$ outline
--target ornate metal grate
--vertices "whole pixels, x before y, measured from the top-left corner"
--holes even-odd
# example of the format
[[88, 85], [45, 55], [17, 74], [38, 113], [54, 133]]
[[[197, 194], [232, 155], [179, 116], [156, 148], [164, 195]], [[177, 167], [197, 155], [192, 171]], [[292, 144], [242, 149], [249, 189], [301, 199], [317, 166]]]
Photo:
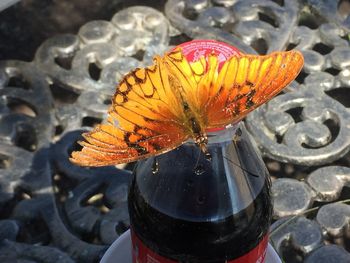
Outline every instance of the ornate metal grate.
[[[101, 20], [91, 21], [82, 26], [76, 34], [63, 34], [48, 39], [38, 48], [32, 61], [4, 60], [0, 62], [0, 262], [98, 262], [108, 245], [127, 229], [129, 223], [126, 202], [130, 172], [127, 167], [86, 169], [72, 165], [67, 159], [82, 131], [103, 120], [116, 83], [124, 73], [135, 67], [149, 64], [154, 54], [161, 53], [182, 41], [195, 38], [212, 38], [230, 43], [245, 52], [262, 54], [273, 51], [296, 48], [302, 51], [305, 57], [305, 66], [298, 79], [282, 94], [246, 118], [247, 126], [260, 148], [273, 178], [272, 192], [275, 198], [274, 211], [275, 218], [271, 240], [285, 262], [350, 262], [349, 248], [350, 205], [336, 201], [349, 199], [350, 165], [349, 157], [350, 139], [350, 49], [349, 44], [350, 22], [349, 1], [313, 0], [296, 1], [270, 0], [194, 0], [182, 1], [168, 0], [165, 4], [164, 13], [147, 6], [134, 6], [117, 11], [110, 21]], [[310, 208], [323, 206], [305, 214]]]

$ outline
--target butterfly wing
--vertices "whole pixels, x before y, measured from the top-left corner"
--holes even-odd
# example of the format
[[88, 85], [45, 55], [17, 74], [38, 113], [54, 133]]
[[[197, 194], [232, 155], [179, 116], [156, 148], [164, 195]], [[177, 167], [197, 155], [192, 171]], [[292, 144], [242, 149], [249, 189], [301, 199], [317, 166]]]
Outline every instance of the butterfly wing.
[[192, 63], [188, 62], [182, 52], [181, 48], [176, 48], [176, 49], [166, 54], [164, 58], [165, 63], [172, 74], [178, 83], [179, 88], [178, 89], [183, 101], [187, 102], [192, 112], [196, 115], [204, 115], [202, 111], [205, 102], [209, 99], [211, 86], [217, 78], [217, 71], [218, 61], [216, 55], [210, 55], [207, 62], [204, 56], [201, 57], [196, 61]]
[[173, 88], [169, 82], [169, 74], [160, 57], [156, 57], [153, 66], [142, 69], [137, 69], [125, 76], [117, 88], [112, 101], [112, 105], [109, 111], [107, 122], [99, 125], [90, 132], [83, 134], [85, 141], [79, 143], [83, 146], [82, 151], [76, 151], [72, 153], [71, 161], [76, 164], [84, 166], [97, 166], [112, 165], [129, 162], [145, 158], [151, 155], [157, 155], [175, 148], [182, 144], [189, 136], [183, 124], [185, 117], [182, 104]]
[[191, 112], [205, 129], [220, 128], [243, 118], [246, 114], [270, 99], [278, 93], [296, 77], [303, 65], [303, 57], [298, 51], [276, 52], [266, 56], [242, 55], [238, 57], [233, 57], [226, 61], [218, 74], [219, 63], [216, 55], [209, 55], [207, 59], [203, 57], [193, 63], [189, 63], [184, 57], [180, 49], [176, 49], [165, 55], [164, 60], [156, 56], [154, 65], [145, 69], [137, 69], [126, 76], [117, 88], [107, 122], [98, 126], [91, 132], [84, 134], [86, 141], [82, 142], [83, 150], [72, 153], [71, 161], [80, 165], [91, 166], [109, 165], [133, 161], [153, 155], [164, 153], [182, 144], [192, 134], [186, 126], [187, 117], [184, 111], [184, 102]]
[[245, 117], [248, 113], [269, 100], [276, 95], [292, 81], [296, 78], [303, 66], [303, 55], [298, 51], [289, 51], [285, 52], [275, 52], [265, 56], [251, 55], [247, 55], [235, 56], [226, 61], [217, 77], [213, 82], [210, 99], [206, 101], [202, 113], [206, 116], [207, 128], [219, 128], [238, 121]]
[[206, 60], [204, 57], [193, 63], [189, 63], [183, 55], [180, 49], [176, 49], [166, 55], [165, 59], [168, 65], [170, 65], [169, 69], [180, 82], [183, 95], [192, 111], [196, 113], [196, 117], [200, 120], [201, 125], [207, 129], [220, 128], [240, 120], [251, 111], [269, 100], [277, 94], [297, 76], [303, 65], [303, 57], [299, 51], [277, 52], [265, 56], [240, 54], [239, 56], [234, 56], [225, 62], [219, 72], [219, 61], [216, 55], [209, 55]]

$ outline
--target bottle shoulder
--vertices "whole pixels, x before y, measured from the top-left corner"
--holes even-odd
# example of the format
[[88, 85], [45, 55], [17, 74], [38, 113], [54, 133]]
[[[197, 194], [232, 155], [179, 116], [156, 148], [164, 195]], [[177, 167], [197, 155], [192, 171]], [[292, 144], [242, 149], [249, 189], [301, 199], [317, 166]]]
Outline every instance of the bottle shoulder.
[[[251, 204], [266, 184], [267, 171], [263, 163], [253, 152], [249, 151], [247, 145], [240, 145], [232, 142], [208, 145], [212, 157], [211, 161], [205, 160], [197, 146], [190, 144], [184, 145], [166, 154], [148, 159], [139, 163], [135, 171], [134, 179], [140, 193], [149, 205], [169, 216], [185, 220], [201, 222], [219, 220], [240, 212]], [[157, 172], [153, 172], [156, 161]]]

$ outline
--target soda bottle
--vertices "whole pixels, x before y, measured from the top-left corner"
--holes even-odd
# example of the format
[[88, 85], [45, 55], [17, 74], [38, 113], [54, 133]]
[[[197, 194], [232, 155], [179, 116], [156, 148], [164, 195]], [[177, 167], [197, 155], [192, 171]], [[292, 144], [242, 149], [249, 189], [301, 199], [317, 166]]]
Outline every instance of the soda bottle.
[[250, 139], [243, 122], [233, 127], [209, 133], [208, 149], [211, 155], [211, 160], [207, 159], [196, 145], [189, 142], [174, 150], [159, 156], [140, 161], [135, 169], [128, 197], [128, 201], [131, 224], [133, 263], [172, 263], [176, 262], [197, 263], [260, 263], [264, 262], [268, 238], [268, 232], [272, 211], [269, 177], [266, 167], [254, 144]]

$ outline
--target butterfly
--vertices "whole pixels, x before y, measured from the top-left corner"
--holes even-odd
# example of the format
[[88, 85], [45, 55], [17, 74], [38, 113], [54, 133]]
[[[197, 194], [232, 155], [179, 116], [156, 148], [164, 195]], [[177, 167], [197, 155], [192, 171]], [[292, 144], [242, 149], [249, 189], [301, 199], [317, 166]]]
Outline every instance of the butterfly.
[[257, 55], [239, 54], [228, 59], [219, 67], [219, 60], [217, 55], [213, 53], [206, 56], [201, 56], [197, 61], [189, 62], [183, 54], [181, 46], [167, 53], [163, 57], [155, 56], [153, 65], [145, 68], [138, 68], [127, 74], [118, 85], [115, 92], [106, 122], [96, 126], [92, 131], [82, 134], [85, 140], [80, 142], [82, 149], [72, 153], [70, 160], [77, 165], [86, 166], [98, 166], [113, 165], [130, 162], [167, 152], [178, 147], [191, 137], [204, 153], [208, 154], [207, 147], [208, 140], [207, 131], [211, 129], [221, 128], [240, 120], [253, 110], [273, 97], [297, 77], [303, 65], [303, 55], [297, 51], [276, 52], [263, 56]]

